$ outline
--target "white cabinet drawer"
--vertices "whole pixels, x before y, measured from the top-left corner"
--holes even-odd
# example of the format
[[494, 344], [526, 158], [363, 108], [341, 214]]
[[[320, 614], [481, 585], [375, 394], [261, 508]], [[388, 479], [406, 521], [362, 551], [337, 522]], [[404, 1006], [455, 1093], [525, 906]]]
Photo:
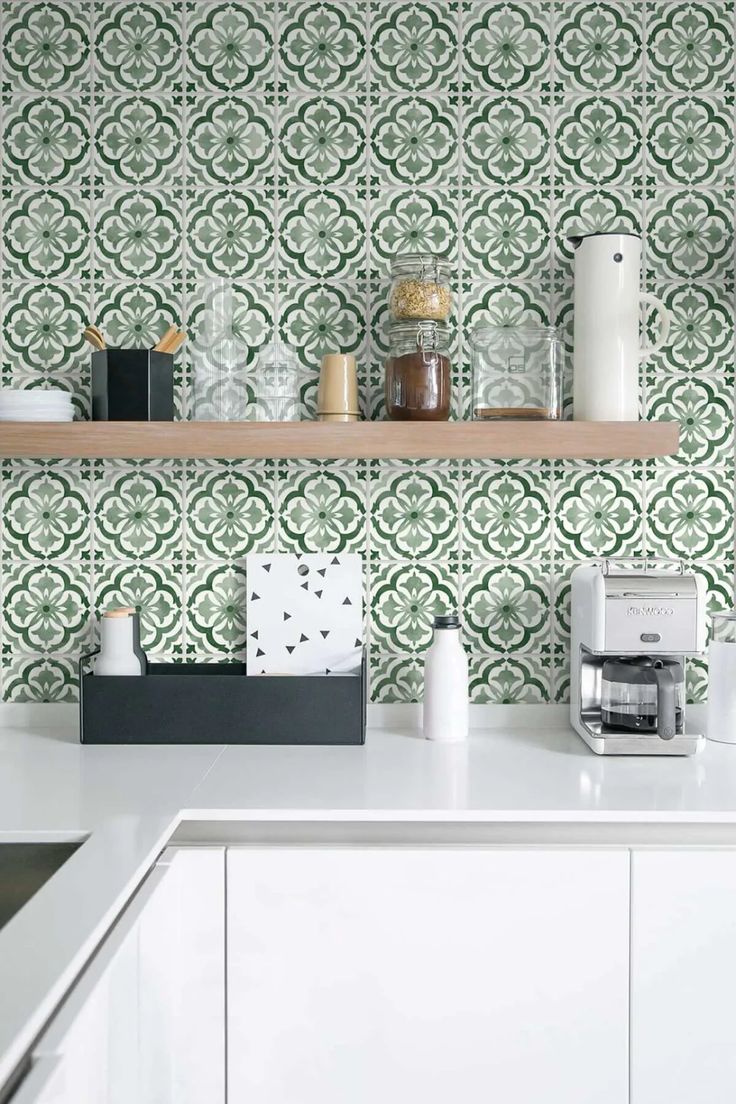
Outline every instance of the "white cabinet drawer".
[[625, 1104], [628, 1100], [628, 1004], [629, 852], [618, 851], [355, 848], [255, 848], [228, 850], [228, 998], [230, 1099], [255, 1104], [345, 1104], [422, 1100], [422, 1104], [443, 1104], [452, 1099], [468, 1104], [538, 1104], [541, 1100], [581, 1104]]

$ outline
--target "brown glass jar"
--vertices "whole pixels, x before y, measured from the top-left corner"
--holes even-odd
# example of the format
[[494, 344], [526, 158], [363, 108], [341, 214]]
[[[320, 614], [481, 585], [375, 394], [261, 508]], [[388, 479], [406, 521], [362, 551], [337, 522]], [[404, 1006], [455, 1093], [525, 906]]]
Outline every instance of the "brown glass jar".
[[448, 420], [450, 411], [451, 385], [451, 364], [447, 353], [448, 339], [447, 326], [430, 320], [411, 323], [395, 323], [389, 327], [390, 353], [385, 366], [385, 395], [387, 416], [393, 420], [424, 420], [431, 421]]

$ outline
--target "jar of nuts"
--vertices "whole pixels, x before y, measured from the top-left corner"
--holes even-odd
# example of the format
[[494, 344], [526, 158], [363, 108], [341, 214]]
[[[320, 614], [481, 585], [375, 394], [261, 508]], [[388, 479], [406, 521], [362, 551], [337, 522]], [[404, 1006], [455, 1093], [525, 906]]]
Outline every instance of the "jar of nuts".
[[400, 254], [391, 266], [392, 282], [389, 299], [391, 321], [429, 320], [443, 322], [449, 318], [452, 306], [452, 296], [449, 283], [449, 268], [447, 258], [436, 254]]

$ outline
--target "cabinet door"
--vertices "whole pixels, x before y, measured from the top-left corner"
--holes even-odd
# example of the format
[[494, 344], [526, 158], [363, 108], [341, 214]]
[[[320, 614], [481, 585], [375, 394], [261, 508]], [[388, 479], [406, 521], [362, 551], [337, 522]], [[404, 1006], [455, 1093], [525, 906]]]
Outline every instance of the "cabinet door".
[[225, 933], [224, 849], [170, 849], [129, 904], [36, 1048], [31, 1072], [19, 1091], [19, 1099], [28, 1104], [132, 1104], [225, 1104]]
[[228, 850], [228, 1064], [230, 1100], [262, 1104], [345, 1104], [403, 1101], [526, 1104], [557, 1100], [572, 1104], [624, 1104], [628, 1099], [628, 1017], [629, 859], [625, 851], [592, 852], [547, 850], [257, 848]]
[[736, 1026], [736, 850], [638, 851], [632, 857], [632, 1104], [719, 1104], [736, 1099], [736, 1048], [733, 1043]]
[[140, 1085], [137, 1104], [225, 1104], [225, 851], [221, 848], [170, 848], [161, 860], [169, 865], [169, 874], [142, 914], [139, 932], [139, 1047]]

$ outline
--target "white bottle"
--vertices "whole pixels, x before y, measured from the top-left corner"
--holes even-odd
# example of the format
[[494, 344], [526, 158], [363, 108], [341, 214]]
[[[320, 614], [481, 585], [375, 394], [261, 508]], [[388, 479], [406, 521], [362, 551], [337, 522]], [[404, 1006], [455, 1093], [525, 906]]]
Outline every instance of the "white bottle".
[[[641, 239], [638, 234], [597, 232], [569, 237], [575, 248], [574, 281], [573, 417], [577, 420], [600, 421], [638, 421], [640, 404], [640, 362], [659, 350], [667, 340], [671, 317], [670, 312], [658, 298], [640, 290]], [[642, 302], [657, 308], [660, 316], [659, 341], [651, 346], [642, 348], [640, 338], [640, 306]]]
[[467, 739], [469, 724], [469, 691], [468, 660], [461, 641], [458, 615], [435, 616], [433, 642], [426, 655], [425, 664], [423, 718], [424, 735], [426, 739], [444, 742], [457, 742]]
[[139, 676], [145, 673], [146, 665], [145, 656], [140, 647], [138, 617], [132, 609], [122, 608], [108, 611], [104, 613], [100, 623], [101, 642], [100, 651], [95, 663], [94, 675], [115, 676]]

